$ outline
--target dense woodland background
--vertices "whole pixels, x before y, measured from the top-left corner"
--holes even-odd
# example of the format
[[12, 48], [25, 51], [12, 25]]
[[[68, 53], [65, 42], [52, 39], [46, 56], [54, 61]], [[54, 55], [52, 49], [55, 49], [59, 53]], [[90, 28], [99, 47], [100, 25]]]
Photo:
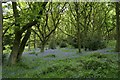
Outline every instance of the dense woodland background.
[[[2, 3], [3, 17], [3, 32], [2, 36], [3, 40], [2, 42], [3, 52], [2, 56], [4, 66], [3, 72], [4, 70], [3, 76], [6, 77], [41, 77], [67, 77], [96, 77], [94, 76], [101, 77], [115, 77], [117, 76], [118, 68], [119, 63], [118, 54], [120, 51], [120, 3], [118, 2], [101, 2], [103, 3], [97, 2], [9, 2], [5, 3]], [[50, 51], [51, 50], [56, 51], [56, 54], [50, 54], [48, 57], [59, 59], [55, 56], [60, 54], [59, 50], [64, 50], [61, 54], [65, 55], [66, 52], [70, 54], [70, 53], [76, 55], [81, 57], [74, 58], [70, 58], [70, 60], [67, 56], [65, 60], [57, 61], [57, 60], [49, 62], [46, 62], [39, 57], [35, 57], [35, 56], [39, 56], [43, 54], [46, 54], [46, 51]], [[57, 64], [46, 68], [48, 71], [44, 71], [38, 75], [33, 68], [33, 65], [41, 67], [45, 66], [44, 63], [48, 63], [50, 65], [54, 64]], [[21, 64], [23, 68], [25, 66], [25, 70], [24, 74], [18, 75], [14, 73], [17, 76], [12, 76], [10, 72], [13, 72], [20, 73], [15, 70], [20, 70], [21, 66]], [[99, 50], [106, 51], [107, 54], [100, 53]], [[30, 75], [30, 72], [26, 72], [30, 69], [29, 68], [33, 70]], [[89, 53], [88, 52], [93, 54], [88, 54], [87, 57], [82, 55]], [[29, 56], [28, 55], [26, 59], [26, 54], [33, 55], [33, 57]], [[67, 73], [65, 73], [63, 76], [60, 71], [62, 71]], [[24, 59], [29, 62], [28, 63], [24, 63]], [[82, 72], [76, 72], [80, 70], [84, 70]], [[58, 71], [59, 75], [56, 74], [55, 71]], [[36, 64], [40, 62], [41, 64], [40, 65]], [[32, 58], [32, 61], [28, 60]], [[68, 69], [70, 72], [66, 72]], [[89, 71], [92, 69], [93, 72]], [[104, 71], [100, 73], [99, 72], [99, 71]], [[86, 70], [85, 74], [84, 68]], [[73, 65], [76, 63], [76, 66]], [[81, 69], [82, 65], [84, 69], [82, 67]], [[47, 52], [50, 53], [52, 52]], [[24, 66], [23, 63], [25, 64]], [[97, 66], [95, 67], [92, 66]], [[53, 70], [51, 71], [48, 70]], [[52, 73], [49, 72], [54, 72]], [[103, 72], [108, 72], [106, 73]], [[72, 74], [77, 74], [75, 75]]]

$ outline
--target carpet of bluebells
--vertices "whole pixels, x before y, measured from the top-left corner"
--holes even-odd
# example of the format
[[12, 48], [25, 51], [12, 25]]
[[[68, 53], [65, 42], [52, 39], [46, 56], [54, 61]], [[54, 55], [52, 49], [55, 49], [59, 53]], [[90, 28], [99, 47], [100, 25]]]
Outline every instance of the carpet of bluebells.
[[78, 49], [62, 48], [59, 48], [55, 49], [50, 49], [46, 50], [42, 53], [41, 54], [40, 49], [37, 49], [29, 51], [23, 53], [22, 60], [18, 63], [15, 65], [11, 67], [12, 66], [3, 65], [3, 72], [2, 74], [3, 78], [80, 78], [78, 77], [83, 78], [118, 78], [119, 65], [118, 64], [119, 62], [118, 53], [115, 52], [111, 49], [113, 48], [109, 48], [93, 51], [86, 51], [82, 50], [82, 53], [78, 53], [77, 50]]

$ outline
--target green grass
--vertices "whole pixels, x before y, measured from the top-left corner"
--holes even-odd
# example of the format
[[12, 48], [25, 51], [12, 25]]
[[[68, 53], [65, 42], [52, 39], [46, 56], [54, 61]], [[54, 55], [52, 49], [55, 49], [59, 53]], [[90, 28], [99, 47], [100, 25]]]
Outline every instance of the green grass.
[[15, 65], [10, 67], [11, 66], [3, 66], [3, 72], [2, 76], [5, 78], [76, 78], [81, 77], [85, 78], [85, 77], [89, 78], [93, 77], [97, 78], [101, 77], [102, 78], [115, 78], [119, 76], [117, 76], [118, 68], [118, 55], [116, 54], [108, 54], [92, 53], [93, 54], [89, 54], [86, 56], [82, 56], [77, 58], [60, 60], [50, 60], [52, 61], [45, 60], [41, 58], [32, 57], [28, 56], [23, 56], [23, 58], [21, 62]]

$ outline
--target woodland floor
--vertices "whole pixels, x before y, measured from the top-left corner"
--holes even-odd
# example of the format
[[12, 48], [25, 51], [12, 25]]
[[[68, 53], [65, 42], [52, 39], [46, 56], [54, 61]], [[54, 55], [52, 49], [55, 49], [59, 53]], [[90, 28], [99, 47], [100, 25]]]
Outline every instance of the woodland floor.
[[[118, 58], [118, 53], [114, 52], [114, 48], [107, 48], [94, 51], [86, 51], [82, 50], [82, 53], [78, 53], [77, 50], [78, 49], [64, 48], [59, 48], [55, 49], [49, 49], [44, 51], [46, 52], [40, 53], [40, 50], [38, 49], [30, 51], [24, 52], [22, 57], [22, 61], [18, 64], [12, 67], [11, 67], [4, 65], [3, 68], [3, 72], [2, 74], [4, 78], [65, 78], [69, 77], [67, 78], [88, 77], [104, 77], [117, 78], [118, 64], [117, 62], [119, 61]], [[93, 66], [97, 66], [97, 68], [96, 69], [96, 70], [91, 69], [87, 69], [83, 67], [86, 65], [90, 65], [93, 64]], [[103, 56], [103, 58], [90, 57], [91, 54], [97, 54], [97, 56]], [[103, 62], [107, 60], [108, 59], [109, 61], [109, 59], [113, 62]], [[109, 56], [104, 58], [104, 55]], [[109, 68], [104, 68], [104, 67], [108, 67]], [[78, 62], [78, 61], [82, 61], [82, 62]], [[99, 66], [98, 67], [97, 64], [98, 63]], [[82, 63], [83, 61], [85, 63]], [[98, 69], [101, 68], [101, 70]], [[92, 63], [90, 62], [94, 62]], [[94, 63], [95, 62], [95, 65]], [[92, 64], [89, 64], [90, 63]], [[109, 65], [110, 64], [112, 65]], [[105, 66], [102, 66], [103, 65]]]
[[[112, 48], [106, 48], [93, 51], [84, 51], [83, 48], [81, 53], [79, 53], [78, 54], [77, 49], [65, 48], [58, 48], [56, 49], [50, 49], [46, 50], [42, 53], [40, 53], [40, 49], [38, 49], [31, 51], [25, 52], [24, 51], [23, 56], [28, 56], [29, 57], [30, 56], [43, 59], [46, 60], [50, 60], [63, 59], [70, 58], [74, 58], [89, 54], [94, 53], [110, 54], [116, 54], [118, 53], [113, 51], [115, 50]], [[30, 54], [28, 53], [32, 53], [35, 52], [35, 54]], [[52, 56], [49, 56], [50, 55]]]

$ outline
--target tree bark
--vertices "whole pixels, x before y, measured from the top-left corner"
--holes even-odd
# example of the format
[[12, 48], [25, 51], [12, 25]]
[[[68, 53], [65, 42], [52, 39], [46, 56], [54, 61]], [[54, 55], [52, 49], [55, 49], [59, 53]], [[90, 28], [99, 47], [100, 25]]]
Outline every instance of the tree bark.
[[[36, 34], [34, 32], [34, 49], [36, 49]], [[35, 29], [36, 31], [36, 26]]]
[[28, 29], [21, 43], [19, 50], [18, 49], [17, 61], [20, 61], [21, 57], [25, 47], [26, 43], [29, 38], [31, 33], [31, 29]]
[[15, 21], [15, 27], [16, 25], [15, 34], [15, 39], [13, 45], [12, 51], [9, 58], [9, 64], [12, 65], [10, 64], [15, 64], [16, 62], [18, 52], [20, 43], [22, 37], [22, 33], [19, 31], [20, 29], [19, 30], [20, 26], [18, 19], [19, 17], [17, 7], [17, 3], [16, 2], [12, 2], [13, 12], [14, 17]]
[[[2, 2], [0, 0], [0, 55], [1, 57], [3, 53], [2, 49], [3, 51], [2, 46], [2, 31], [3, 25], [2, 27], [3, 22], [2, 13], [3, 15], [2, 8]], [[2, 65], [2, 58], [0, 58], [0, 65]], [[1, 69], [0, 68], [0, 70], [1, 70]], [[1, 76], [0, 75], [0, 77], [1, 77]]]
[[13, 45], [12, 51], [9, 58], [9, 64], [11, 65], [12, 64], [16, 64], [17, 59], [17, 55], [19, 50], [20, 41], [22, 37], [21, 33], [17, 32], [16, 31], [15, 38]]
[[30, 44], [30, 39], [29, 37], [28, 46], [28, 51], [32, 50], [31, 49]]
[[119, 6], [120, 8], [120, 3], [118, 2], [116, 2], [116, 31], [117, 35], [116, 40], [116, 52], [120, 52], [120, 19], [119, 21], [120, 17], [120, 10]]
[[42, 42], [41, 48], [41, 52], [44, 52], [45, 44], [45, 42]]

